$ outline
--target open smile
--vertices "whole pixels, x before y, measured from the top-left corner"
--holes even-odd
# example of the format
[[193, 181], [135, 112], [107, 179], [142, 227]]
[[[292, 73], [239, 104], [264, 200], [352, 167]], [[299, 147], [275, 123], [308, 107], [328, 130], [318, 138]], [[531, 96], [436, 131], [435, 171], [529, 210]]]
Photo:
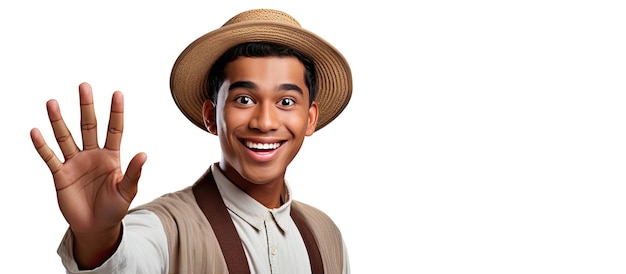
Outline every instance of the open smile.
[[265, 141], [254, 140], [256, 141], [248, 140], [241, 140], [242, 144], [246, 147], [248, 152], [248, 156], [258, 162], [267, 162], [272, 161], [276, 157], [279, 152], [281, 147], [286, 141]]
[[257, 151], [269, 151], [274, 150], [280, 147], [283, 143], [282, 141], [278, 142], [257, 142], [246, 140], [242, 140], [242, 143], [249, 149]]

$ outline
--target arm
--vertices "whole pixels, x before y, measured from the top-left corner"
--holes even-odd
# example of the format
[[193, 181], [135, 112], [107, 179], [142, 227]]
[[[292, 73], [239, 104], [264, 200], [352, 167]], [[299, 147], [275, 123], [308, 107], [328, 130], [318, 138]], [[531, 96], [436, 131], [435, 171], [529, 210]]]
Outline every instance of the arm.
[[97, 267], [88, 271], [80, 270], [74, 258], [74, 243], [75, 239], [71, 230], [68, 230], [57, 251], [68, 273], [91, 273], [95, 274], [106, 273], [168, 273], [169, 261], [169, 257], [167, 239], [163, 226], [159, 217], [150, 211], [146, 210], [138, 210], [128, 214], [124, 217], [122, 227], [122, 237], [116, 250], [107, 260]]
[[121, 223], [137, 191], [137, 185], [143, 165], [147, 156], [143, 153], [136, 154], [129, 163], [126, 173], [122, 173], [120, 161], [120, 147], [123, 128], [123, 97], [121, 92], [115, 92], [112, 97], [110, 118], [104, 147], [100, 148], [98, 142], [96, 117], [94, 111], [92, 89], [87, 83], [82, 83], [79, 88], [81, 115], [82, 151], [76, 144], [62, 117], [58, 103], [54, 99], [47, 102], [48, 115], [57, 142], [64, 157], [64, 163], [59, 159], [46, 143], [38, 129], [31, 130], [31, 137], [34, 146], [51, 171], [55, 185], [59, 207], [75, 238], [74, 245], [74, 257], [79, 266], [86, 269], [97, 267], [114, 253], [121, 239]]
[[74, 238], [74, 258], [77, 264], [80, 269], [92, 269], [99, 266], [115, 252], [121, 240], [121, 235], [122, 227], [120, 223], [120, 227], [108, 229], [102, 232], [90, 233], [84, 233], [72, 231]]

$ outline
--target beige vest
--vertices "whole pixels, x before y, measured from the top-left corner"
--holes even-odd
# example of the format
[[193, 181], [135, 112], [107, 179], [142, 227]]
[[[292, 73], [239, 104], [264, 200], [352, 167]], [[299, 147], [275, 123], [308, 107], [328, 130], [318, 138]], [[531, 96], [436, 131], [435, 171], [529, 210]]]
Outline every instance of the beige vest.
[[[223, 274], [228, 272], [226, 263], [217, 239], [207, 219], [197, 204], [191, 186], [179, 191], [164, 195], [149, 203], [138, 207], [132, 210], [146, 209], [154, 212], [162, 222], [168, 240], [169, 262], [169, 273], [201, 273], [205, 274], [216, 273]], [[298, 210], [304, 218], [315, 238], [322, 258], [324, 273], [342, 273], [343, 267], [343, 244], [340, 231], [329, 217], [321, 211], [304, 203], [292, 201], [292, 210]]]

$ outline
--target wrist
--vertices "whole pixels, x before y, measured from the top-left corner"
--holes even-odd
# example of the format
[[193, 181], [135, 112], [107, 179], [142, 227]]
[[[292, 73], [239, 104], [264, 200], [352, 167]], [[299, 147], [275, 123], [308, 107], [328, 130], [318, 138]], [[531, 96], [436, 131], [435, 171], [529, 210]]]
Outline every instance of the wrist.
[[72, 231], [74, 238], [73, 252], [75, 260], [80, 269], [92, 269], [98, 267], [114, 254], [121, 241], [122, 231], [122, 223], [118, 225], [99, 232], [88, 233]]

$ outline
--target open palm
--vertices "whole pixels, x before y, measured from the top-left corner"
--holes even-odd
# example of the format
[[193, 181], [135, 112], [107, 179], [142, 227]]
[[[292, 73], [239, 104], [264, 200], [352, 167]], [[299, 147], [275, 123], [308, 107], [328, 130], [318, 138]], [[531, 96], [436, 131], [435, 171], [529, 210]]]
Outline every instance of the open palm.
[[47, 101], [47, 110], [56, 140], [64, 157], [64, 163], [59, 159], [46, 143], [38, 129], [31, 130], [31, 138], [37, 151], [48, 166], [53, 176], [60, 210], [74, 232], [87, 233], [95, 233], [118, 225], [126, 214], [131, 203], [137, 192], [137, 185], [142, 167], [146, 160], [146, 156], [143, 152], [136, 155], [129, 163], [126, 173], [122, 172], [120, 161], [120, 147], [123, 128], [123, 114], [124, 110], [123, 95], [119, 92], [113, 92], [110, 115], [105, 144], [103, 148], [98, 145], [96, 116], [94, 111], [92, 90], [88, 83], [82, 83], [79, 88], [81, 115], [82, 151], [76, 144], [61, 115], [58, 103], [54, 100]]

